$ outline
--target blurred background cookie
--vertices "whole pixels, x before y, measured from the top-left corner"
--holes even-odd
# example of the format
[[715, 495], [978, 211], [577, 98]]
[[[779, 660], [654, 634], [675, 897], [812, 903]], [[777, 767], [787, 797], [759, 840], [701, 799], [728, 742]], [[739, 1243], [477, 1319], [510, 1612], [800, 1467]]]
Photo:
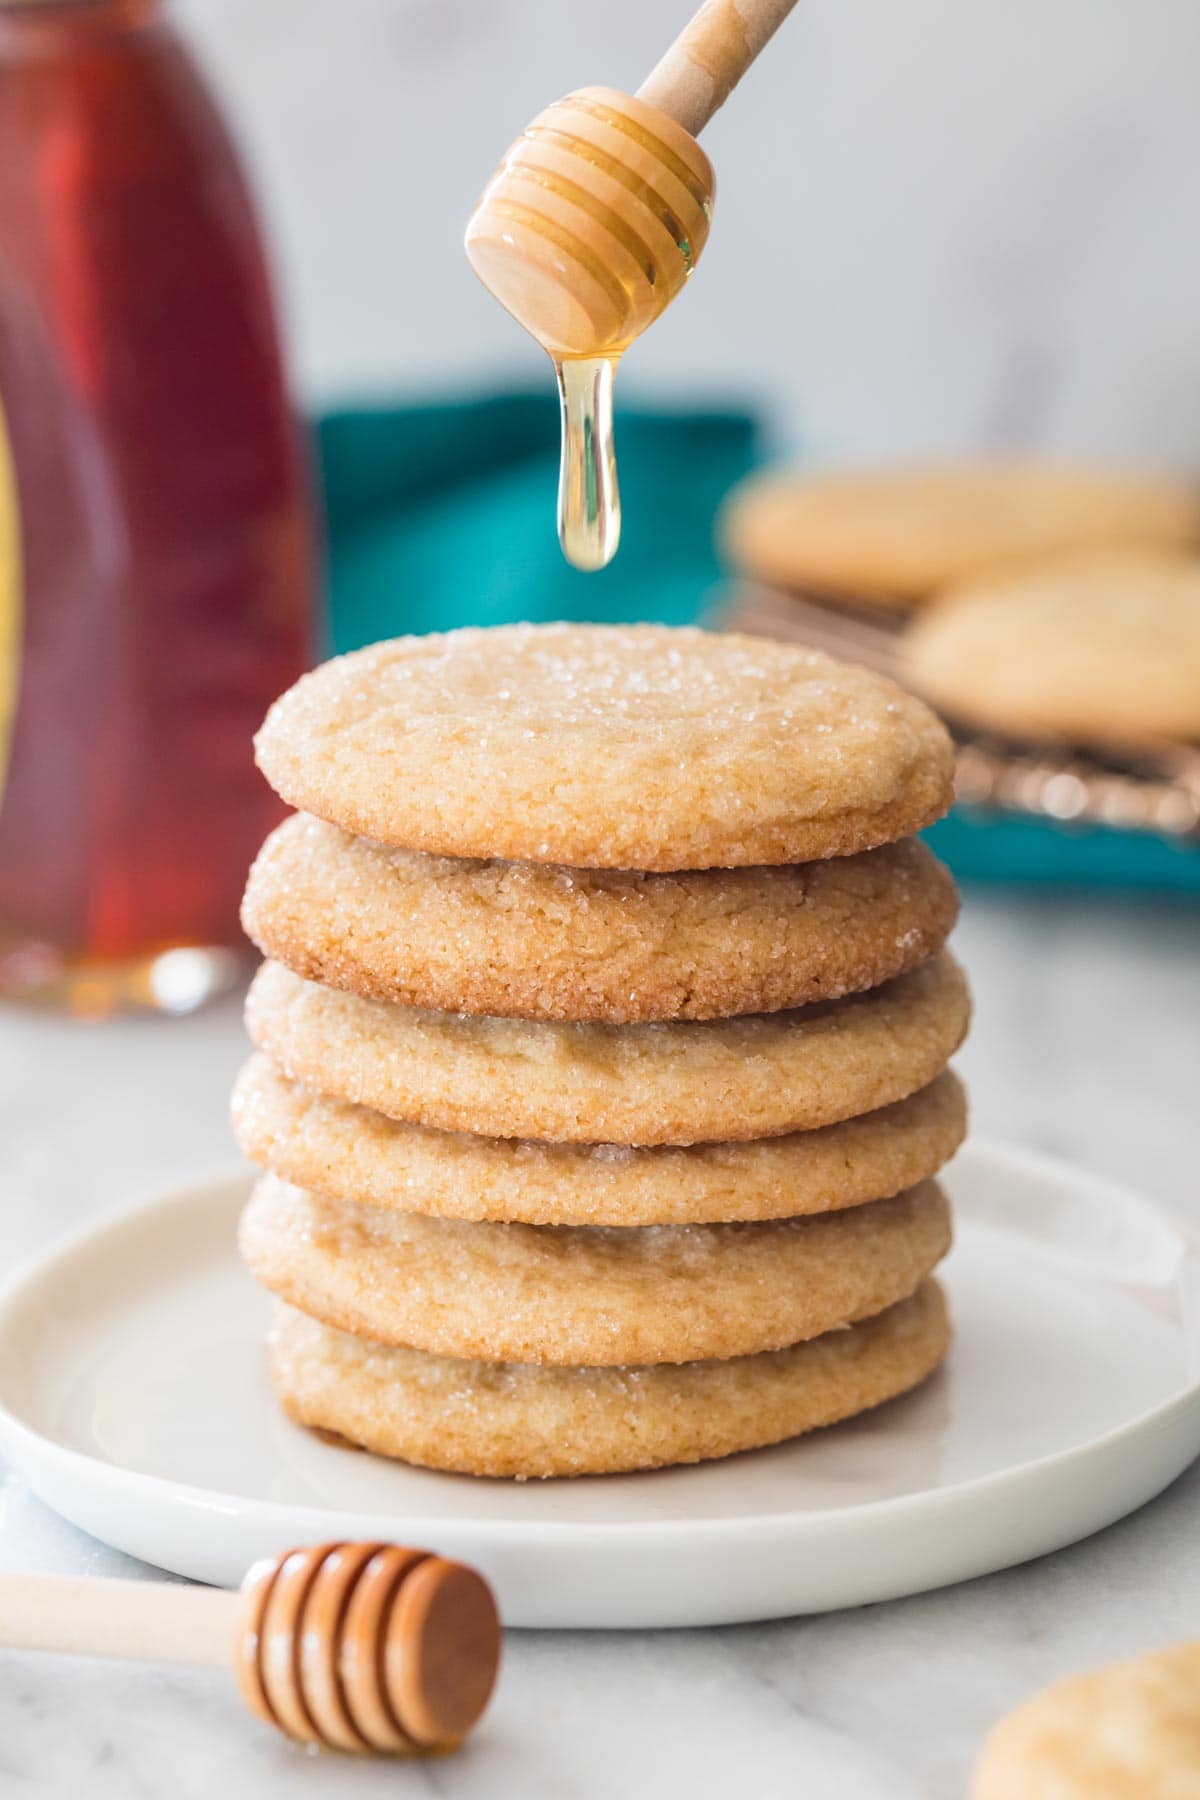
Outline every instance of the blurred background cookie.
[[1041, 1692], [1001, 1720], [989, 1736], [975, 1772], [970, 1800], [1188, 1800], [1200, 1793], [1200, 1642], [1187, 1642], [1066, 1680]]
[[932, 828], [931, 842], [958, 875], [999, 881], [1193, 889], [1200, 886], [1200, 733], [1197, 507], [1200, 492], [1181, 479], [1040, 461], [909, 464], [863, 473], [771, 472], [743, 483], [727, 504], [720, 536], [732, 573], [711, 614], [725, 628], [805, 645], [871, 668], [921, 692], [943, 711], [956, 739], [955, 810]]
[[1112, 548], [1172, 549], [1190, 546], [1200, 538], [1200, 496], [1181, 481], [1130, 472], [1025, 460], [898, 465], [891, 468], [829, 472], [781, 469], [750, 477], [729, 498], [720, 523], [720, 538], [728, 562], [738, 572], [787, 590], [843, 596], [863, 604], [901, 612], [920, 604], [950, 584], [1000, 570], [1021, 568], [1060, 552]]
[[1018, 575], [985, 580], [953, 589], [913, 626], [903, 645], [910, 683], [954, 719], [1011, 734], [1047, 735], [1084, 741], [1143, 740], [1159, 737], [1200, 740], [1200, 560], [1126, 554], [1070, 559]]

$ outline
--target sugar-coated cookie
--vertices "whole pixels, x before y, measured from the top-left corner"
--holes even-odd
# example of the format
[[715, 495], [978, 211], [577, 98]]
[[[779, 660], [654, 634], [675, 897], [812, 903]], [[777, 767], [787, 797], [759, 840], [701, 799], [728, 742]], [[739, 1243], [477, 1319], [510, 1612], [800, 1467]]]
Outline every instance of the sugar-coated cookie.
[[921, 963], [944, 943], [958, 912], [950, 873], [913, 838], [855, 856], [781, 867], [657, 874], [565, 869], [554, 865], [440, 858], [382, 846], [298, 814], [269, 837], [250, 875], [242, 916], [247, 933], [265, 954], [311, 980], [401, 1004], [504, 1016], [620, 1022], [708, 1018], [778, 1010], [875, 986]]
[[1102, 549], [1172, 550], [1200, 542], [1200, 496], [1190, 485], [1164, 477], [1032, 461], [997, 461], [808, 473], [788, 468], [749, 478], [728, 503], [721, 526], [726, 553], [736, 567], [776, 586], [838, 593], [886, 607], [908, 607], [953, 582], [1028, 565], [1061, 552]]
[[1023, 576], [976, 583], [951, 592], [919, 622], [907, 642], [907, 664], [911, 680], [936, 704], [965, 722], [1009, 733], [1117, 740], [1156, 736], [1200, 740], [1200, 562], [1166, 557], [1107, 556], [1064, 560]]
[[474, 629], [381, 643], [334, 660], [304, 677], [273, 706], [256, 740], [258, 762], [276, 790], [296, 807], [380, 842], [451, 857], [502, 858], [588, 867], [665, 871], [794, 862], [856, 852], [909, 835], [942, 814], [952, 798], [952, 751], [943, 728], [925, 705], [884, 679], [798, 647], [686, 628], [550, 625]]
[[971, 1786], [971, 1800], [1196, 1800], [1200, 1795], [1200, 1641], [1190, 1641], [1060, 1682], [1040, 1693], [1001, 1720], [988, 1737]]
[[250, 989], [246, 1017], [250, 1037], [286, 1074], [321, 1092], [414, 1124], [499, 1137], [644, 1145], [740, 1141], [818, 1127], [877, 1109], [918, 1090], [939, 1074], [965, 1034], [970, 1006], [965, 981], [950, 952], [942, 951], [916, 970], [869, 993], [792, 1011], [727, 1020], [630, 1025], [509, 1020], [429, 1011], [370, 1000], [305, 981], [276, 963], [264, 963]]
[[437, 1469], [483, 1476], [548, 1477], [622, 1472], [711, 1459], [784, 1440], [863, 1412], [918, 1385], [939, 1365], [949, 1345], [950, 1328], [943, 1297], [935, 1281], [926, 1281], [915, 1295], [868, 1320], [780, 1352], [715, 1361], [618, 1368], [567, 1368], [457, 1360], [380, 1346], [327, 1327], [291, 1308], [279, 1307], [269, 1346], [270, 1375], [277, 1397], [291, 1419], [380, 1454]]
[[724, 1358], [783, 1348], [880, 1311], [912, 1293], [950, 1248], [950, 1215], [944, 1196], [934, 1181], [894, 1198], [814, 1217], [756, 1223], [616, 1228], [531, 1226], [513, 1223], [467, 1223], [332, 1200], [265, 1175], [260, 1179], [242, 1217], [238, 1238], [243, 1260], [255, 1278], [288, 1303], [325, 1323], [371, 1340], [456, 1357], [508, 1362], [583, 1365], [642, 1364]]
[[950, 1070], [913, 1095], [878, 1111], [817, 1129], [749, 1142], [649, 1149], [492, 1138], [409, 1125], [306, 1089], [257, 1053], [240, 1074], [233, 1100], [234, 1134], [246, 1155], [289, 1182], [343, 1199], [445, 1217], [558, 1225], [634, 1226], [770, 1219], [826, 1212], [893, 1195], [935, 1174], [958, 1148], [965, 1134], [967, 1111], [963, 1087]]

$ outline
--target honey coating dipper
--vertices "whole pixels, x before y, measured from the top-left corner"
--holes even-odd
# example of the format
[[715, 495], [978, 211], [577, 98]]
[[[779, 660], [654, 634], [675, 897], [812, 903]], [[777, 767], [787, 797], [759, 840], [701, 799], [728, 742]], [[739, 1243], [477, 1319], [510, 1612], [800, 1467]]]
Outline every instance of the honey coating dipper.
[[194, 1666], [233, 1667], [243, 1697], [256, 1715], [301, 1742], [350, 1752], [418, 1755], [454, 1749], [480, 1717], [493, 1688], [500, 1655], [500, 1623], [490, 1587], [472, 1568], [425, 1552], [382, 1543], [331, 1543], [287, 1552], [252, 1567], [239, 1592], [174, 1584], [12, 1575], [0, 1576], [0, 1643], [7, 1648], [45, 1650]]
[[796, 0], [707, 0], [633, 96], [605, 86], [579, 89], [537, 116], [507, 153], [479, 202], [466, 231], [467, 258], [484, 285], [550, 355], [557, 372], [563, 409], [564, 444], [558, 515], [564, 551], [578, 566], [596, 569], [612, 558], [619, 535], [619, 509], [611, 435], [612, 373], [619, 355], [666, 309], [691, 274], [707, 241], [715, 183], [713, 170], [696, 137], [794, 6]]

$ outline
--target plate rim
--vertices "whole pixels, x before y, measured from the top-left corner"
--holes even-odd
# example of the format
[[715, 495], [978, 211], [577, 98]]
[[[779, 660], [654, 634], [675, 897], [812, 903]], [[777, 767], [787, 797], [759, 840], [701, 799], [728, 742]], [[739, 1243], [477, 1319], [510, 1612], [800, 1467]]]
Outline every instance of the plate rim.
[[[844, 1526], [902, 1523], [1002, 1495], [1008, 1486], [1058, 1474], [1072, 1464], [1107, 1455], [1123, 1440], [1175, 1424], [1181, 1416], [1200, 1408], [1200, 1367], [1181, 1390], [1084, 1442], [1023, 1460], [949, 1486], [849, 1503], [830, 1512], [799, 1509], [762, 1514], [751, 1511], [714, 1518], [655, 1516], [619, 1521], [580, 1521], [489, 1517], [484, 1511], [442, 1519], [408, 1514], [401, 1504], [393, 1515], [450, 1538], [465, 1531], [490, 1548], [515, 1548], [533, 1539], [605, 1544], [639, 1539], [704, 1542], [743, 1535], [749, 1521], [763, 1538], [783, 1533], [793, 1542], [801, 1535]], [[13, 1446], [27, 1450], [30, 1460], [54, 1464], [64, 1476], [82, 1467], [85, 1479], [116, 1489], [132, 1484], [145, 1500], [197, 1512], [235, 1512], [248, 1524], [267, 1524], [283, 1510], [320, 1528], [323, 1523], [389, 1515], [377, 1509], [359, 1513], [350, 1508], [244, 1495], [140, 1471], [60, 1442], [42, 1432], [12, 1409], [0, 1374], [0, 1447], [23, 1475], [29, 1467]], [[99, 1214], [27, 1257], [0, 1282], [0, 1350], [10, 1326], [10, 1314], [37, 1285], [53, 1278], [55, 1269], [107, 1237], [135, 1228], [139, 1222], [233, 1191], [256, 1177], [245, 1168], [182, 1185]], [[1083, 1179], [1097, 1195], [1150, 1214], [1177, 1234], [1191, 1257], [1200, 1257], [1200, 1228], [1172, 1207], [1065, 1158], [981, 1134], [971, 1134], [967, 1154], [1039, 1177], [1076, 1183]]]

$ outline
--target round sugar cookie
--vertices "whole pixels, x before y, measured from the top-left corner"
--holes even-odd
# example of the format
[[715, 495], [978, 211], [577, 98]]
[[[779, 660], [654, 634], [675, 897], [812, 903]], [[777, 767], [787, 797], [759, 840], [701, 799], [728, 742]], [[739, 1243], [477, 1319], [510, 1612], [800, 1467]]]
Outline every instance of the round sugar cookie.
[[1060, 1682], [1040, 1693], [1001, 1720], [988, 1737], [974, 1775], [970, 1800], [1194, 1800], [1200, 1793], [1200, 1641], [1190, 1641]]
[[963, 722], [1010, 733], [1107, 740], [1161, 737], [1200, 740], [1200, 562], [1157, 556], [1068, 559], [1023, 576], [980, 582], [953, 591], [920, 621], [906, 642], [910, 679], [935, 703]]
[[893, 609], [910, 607], [951, 583], [1026, 566], [1063, 552], [1117, 549], [1173, 550], [1200, 542], [1200, 495], [1188, 484], [1160, 476], [1044, 462], [999, 460], [995, 462], [898, 466], [811, 473], [788, 468], [749, 478], [727, 502], [720, 531], [731, 564], [767, 583], [797, 590], [822, 590]]
[[589, 867], [666, 871], [795, 862], [864, 850], [911, 834], [944, 812], [952, 797], [952, 750], [944, 730], [927, 706], [884, 679], [808, 650], [747, 637], [653, 626], [544, 625], [472, 629], [381, 643], [334, 660], [304, 677], [273, 706], [255, 742], [259, 764], [276, 790], [294, 806], [382, 843], [451, 857], [500, 858]]
[[746, 1221], [821, 1213], [891, 1196], [933, 1175], [954, 1154], [965, 1134], [967, 1111], [964, 1089], [950, 1070], [913, 1095], [865, 1116], [806, 1132], [742, 1143], [642, 1149], [616, 1145], [558, 1144], [429, 1130], [313, 1092], [285, 1076], [258, 1053], [243, 1068], [233, 1096], [234, 1133], [244, 1154], [289, 1182], [338, 1198], [444, 1217], [551, 1225], [631, 1226]]
[[305, 815], [294, 815], [267, 840], [251, 872], [242, 912], [244, 928], [263, 953], [307, 978], [363, 995], [402, 1004], [512, 1017], [625, 1022], [709, 1018], [777, 1010], [866, 989], [918, 965], [944, 944], [957, 915], [957, 896], [950, 873], [915, 839], [854, 856], [783, 867], [660, 874], [571, 870], [553, 865], [439, 858], [378, 845]]
[[406, 1122], [494, 1137], [643, 1145], [741, 1141], [818, 1127], [877, 1109], [918, 1090], [939, 1074], [965, 1034], [970, 1006], [964, 977], [950, 953], [944, 950], [914, 971], [868, 993], [792, 1011], [726, 1020], [628, 1025], [511, 1020], [437, 1012], [370, 1000], [305, 981], [276, 963], [264, 963], [251, 986], [245, 1016], [250, 1037], [287, 1075], [318, 1091]]
[[785, 1347], [877, 1312], [912, 1293], [950, 1247], [950, 1215], [944, 1196], [933, 1181], [900, 1196], [825, 1215], [760, 1223], [619, 1228], [531, 1226], [513, 1223], [467, 1223], [332, 1200], [265, 1175], [242, 1214], [238, 1247], [253, 1276], [290, 1305], [356, 1336], [448, 1356], [508, 1362], [606, 1366], [725, 1358]]
[[270, 1378], [279, 1402], [294, 1422], [332, 1433], [357, 1446], [426, 1467], [479, 1476], [548, 1477], [614, 1473], [708, 1460], [779, 1442], [858, 1414], [915, 1387], [937, 1367], [947, 1351], [951, 1330], [939, 1285], [927, 1280], [912, 1297], [858, 1324], [778, 1352], [716, 1361], [609, 1368], [568, 1368], [458, 1360], [377, 1345], [335, 1330], [285, 1306], [279, 1307], [269, 1345]]

